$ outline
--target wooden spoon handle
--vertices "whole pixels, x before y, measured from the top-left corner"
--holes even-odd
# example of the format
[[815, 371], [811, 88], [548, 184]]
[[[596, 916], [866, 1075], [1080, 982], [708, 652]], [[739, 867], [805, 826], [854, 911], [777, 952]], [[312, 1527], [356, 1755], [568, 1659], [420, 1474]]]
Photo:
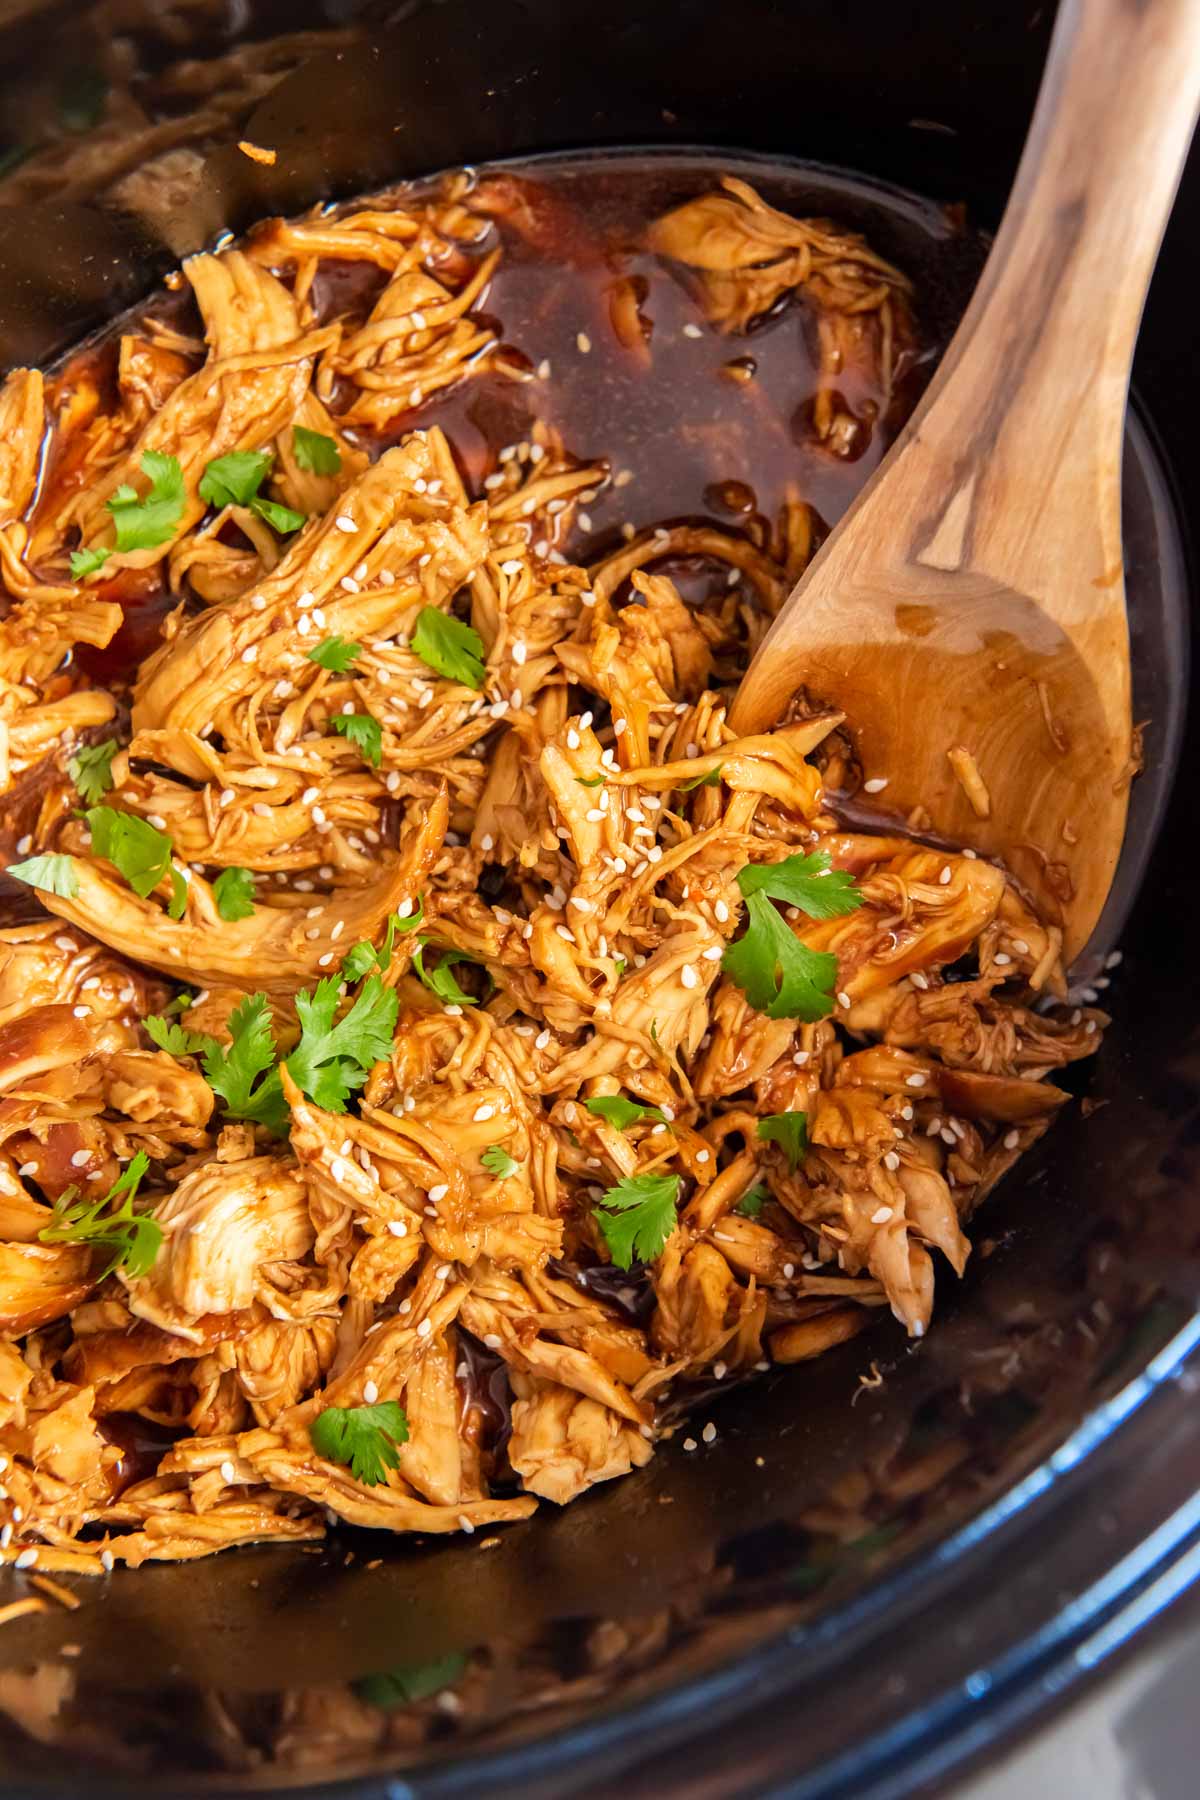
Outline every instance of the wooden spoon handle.
[[[1056, 569], [1076, 541], [1073, 508], [1100, 506], [1107, 563], [1090, 573], [1098, 584], [1121, 573], [1119, 473], [1129, 369], [1145, 297], [1200, 103], [1200, 0], [1062, 0], [1034, 118], [997, 241], [957, 335], [902, 439], [916, 439], [926, 456], [922, 541], [913, 544], [919, 561], [938, 567], [972, 566], [1030, 591], [1053, 595]], [[1041, 493], [1041, 506], [1029, 507], [1027, 495]], [[953, 443], [952, 464], [937, 452]], [[1059, 617], [1068, 630], [1085, 621]]]

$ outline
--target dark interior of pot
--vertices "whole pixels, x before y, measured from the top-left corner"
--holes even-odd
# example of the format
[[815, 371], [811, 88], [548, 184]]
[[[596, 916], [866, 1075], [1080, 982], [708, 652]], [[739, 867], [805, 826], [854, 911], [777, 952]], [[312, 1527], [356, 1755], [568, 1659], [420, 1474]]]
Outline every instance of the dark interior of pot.
[[[394, 1540], [338, 1531], [316, 1550], [238, 1550], [199, 1565], [153, 1566], [78, 1585], [79, 1610], [50, 1608], [0, 1632], [0, 1792], [165, 1792], [300, 1786], [365, 1794], [610, 1792], [619, 1773], [628, 1792], [763, 1792], [786, 1771], [809, 1794], [893, 1792], [1023, 1717], [1066, 1657], [1077, 1674], [1158, 1604], [1195, 1532], [1200, 1433], [1187, 1417], [1200, 1287], [1198, 964], [1189, 768], [1199, 752], [1185, 721], [1189, 577], [1178, 495], [1195, 490], [1194, 228], [1200, 173], [1194, 154], [1162, 253], [1139, 348], [1124, 474], [1136, 715], [1146, 750], [1118, 889], [1100, 934], [1114, 1028], [1074, 1086], [1079, 1099], [976, 1218], [967, 1278], [940, 1295], [933, 1331], [914, 1345], [890, 1322], [815, 1361], [711, 1399], [715, 1441], [687, 1454], [679, 1437], [642, 1470], [486, 1539]], [[5, 5], [0, 48], [0, 351], [5, 365], [46, 361], [148, 291], [184, 255], [259, 219], [464, 163], [580, 147], [704, 145], [834, 166], [997, 222], [1018, 157], [1052, 23], [1049, 8], [918, 9], [682, 0], [672, 8], [621, 0], [600, 11], [543, 0], [510, 4], [158, 4], [108, 0], [104, 4]], [[166, 147], [180, 155], [177, 202], [151, 219], [112, 198], [124, 177]], [[276, 147], [273, 167], [239, 154], [238, 139]], [[22, 1590], [6, 1569], [0, 1602]]]

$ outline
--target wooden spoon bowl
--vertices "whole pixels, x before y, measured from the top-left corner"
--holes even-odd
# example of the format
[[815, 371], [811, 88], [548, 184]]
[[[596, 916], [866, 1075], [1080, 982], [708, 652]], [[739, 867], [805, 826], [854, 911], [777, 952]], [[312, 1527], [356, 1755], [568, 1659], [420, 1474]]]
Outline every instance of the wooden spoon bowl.
[[1102, 909], [1121, 852], [1130, 783], [1139, 763], [1130, 714], [1130, 671], [1121, 538], [1120, 471], [1130, 365], [1146, 292], [1200, 102], [1200, 0], [1063, 0], [1034, 119], [1002, 227], [970, 306], [926, 394], [887, 457], [789, 597], [745, 675], [730, 718], [740, 732], [777, 722], [798, 693], [847, 713], [868, 794], [888, 810], [1005, 863], [1063, 935], [1067, 960], [1081, 952]]

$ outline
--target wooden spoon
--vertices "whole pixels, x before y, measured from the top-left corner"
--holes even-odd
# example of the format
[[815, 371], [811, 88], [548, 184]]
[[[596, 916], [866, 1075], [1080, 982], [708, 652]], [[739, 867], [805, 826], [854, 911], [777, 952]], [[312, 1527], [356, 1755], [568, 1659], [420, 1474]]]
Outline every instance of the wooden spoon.
[[1130, 779], [1135, 769], [1120, 513], [1123, 430], [1130, 366], [1145, 296], [1200, 101], [1200, 0], [1063, 0], [1031, 129], [1000, 232], [971, 303], [923, 399], [887, 456], [786, 601], [741, 684], [730, 719], [740, 733], [778, 722], [796, 691], [845, 710], [868, 790], [888, 810], [906, 816], [920, 808], [933, 828], [982, 854], [1002, 857], [1050, 921], [1061, 924], [1068, 961], [1084, 947], [1109, 891], [1122, 843]]

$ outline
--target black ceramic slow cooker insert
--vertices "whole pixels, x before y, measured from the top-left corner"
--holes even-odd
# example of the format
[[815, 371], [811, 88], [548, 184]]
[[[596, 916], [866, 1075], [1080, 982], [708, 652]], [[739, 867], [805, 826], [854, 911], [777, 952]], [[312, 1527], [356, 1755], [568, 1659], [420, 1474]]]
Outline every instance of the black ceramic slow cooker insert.
[[[1200, 746], [1187, 720], [1188, 514], [1196, 499], [1194, 424], [1200, 402], [1192, 270], [1200, 171], [1193, 151], [1145, 314], [1126, 457], [1126, 558], [1146, 767], [1109, 936], [1122, 953], [1107, 996], [1116, 1021], [1073, 1106], [978, 1217], [967, 1279], [940, 1289], [934, 1328], [919, 1348], [873, 1334], [711, 1402], [718, 1439], [698, 1457], [667, 1446], [645, 1470], [506, 1531], [486, 1553], [468, 1539], [384, 1544], [336, 1534], [315, 1555], [270, 1548], [113, 1576], [73, 1614], [56, 1609], [0, 1631], [0, 1795], [244, 1793], [278, 1787], [357, 1797], [598, 1794], [873, 1796], [908, 1792], [1004, 1737], [1102, 1666], [1192, 1578], [1200, 1555], [1200, 1428], [1191, 1389], [1200, 1377], [1200, 941], [1196, 928], [1193, 772]], [[260, 219], [463, 163], [596, 146], [708, 146], [830, 165], [958, 207], [985, 230], [999, 219], [1036, 94], [1053, 10], [1032, 4], [954, 8], [710, 0], [397, 4], [18, 0], [0, 7], [0, 356], [5, 366], [49, 359], [152, 289], [180, 257]], [[347, 1686], [368, 1705], [388, 1673], [479, 1654], [512, 1679], [485, 1717], [427, 1705], [418, 1731], [399, 1704], [385, 1744], [353, 1742], [337, 1729], [302, 1758], [274, 1755], [289, 1712]], [[179, 190], [155, 229], [111, 197], [163, 120], [175, 121]], [[239, 139], [276, 148], [273, 167], [238, 153]]]

